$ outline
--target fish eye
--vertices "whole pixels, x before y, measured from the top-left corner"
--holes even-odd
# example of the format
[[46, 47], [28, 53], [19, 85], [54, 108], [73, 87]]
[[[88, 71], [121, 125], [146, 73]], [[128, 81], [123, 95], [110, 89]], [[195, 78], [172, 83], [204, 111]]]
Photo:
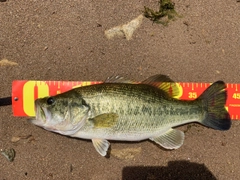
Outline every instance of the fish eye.
[[47, 104], [50, 105], [51, 105], [55, 102], [54, 98], [50, 97], [47, 99]]

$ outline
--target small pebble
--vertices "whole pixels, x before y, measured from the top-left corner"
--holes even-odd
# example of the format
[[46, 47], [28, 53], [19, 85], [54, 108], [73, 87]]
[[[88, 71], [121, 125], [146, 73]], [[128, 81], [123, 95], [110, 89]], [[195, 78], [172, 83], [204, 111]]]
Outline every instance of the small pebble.
[[11, 162], [14, 160], [15, 156], [15, 150], [12, 148], [8, 149], [6, 149], [2, 150], [1, 148], [1, 154], [5, 157]]

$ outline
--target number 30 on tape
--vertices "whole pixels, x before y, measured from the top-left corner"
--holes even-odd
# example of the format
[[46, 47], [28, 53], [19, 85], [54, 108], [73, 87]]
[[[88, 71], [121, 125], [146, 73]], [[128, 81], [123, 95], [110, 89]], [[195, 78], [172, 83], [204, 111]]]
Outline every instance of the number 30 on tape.
[[[13, 112], [14, 116], [35, 116], [34, 100], [42, 97], [51, 96], [62, 93], [77, 87], [96, 84], [101, 83], [100, 81], [32, 81], [25, 80], [21, 81], [13, 81], [12, 86], [12, 102]], [[229, 112], [232, 119], [240, 119], [240, 84], [227, 84], [227, 88], [228, 96], [226, 104], [226, 108]], [[179, 82], [181, 83], [176, 83], [180, 91], [179, 95], [176, 98], [183, 100], [193, 100], [203, 93], [204, 90], [212, 84], [210, 83], [189, 83]]]

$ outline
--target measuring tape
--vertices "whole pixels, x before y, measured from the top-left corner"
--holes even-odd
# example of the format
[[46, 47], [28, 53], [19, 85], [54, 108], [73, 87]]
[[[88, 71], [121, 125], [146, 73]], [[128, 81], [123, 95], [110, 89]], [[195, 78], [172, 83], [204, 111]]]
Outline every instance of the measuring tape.
[[[101, 81], [30, 81], [27, 80], [23, 81], [13, 81], [12, 86], [12, 102], [13, 112], [14, 116], [35, 116], [35, 110], [34, 103], [35, 99], [44, 97], [49, 96], [53, 96], [67, 91], [77, 87], [102, 83]], [[179, 94], [176, 98], [183, 100], [194, 100], [203, 93], [203, 91], [207, 89], [212, 83], [197, 83], [181, 82], [176, 84], [179, 89]], [[231, 119], [236, 119], [234, 120], [240, 119], [240, 84], [226, 84], [227, 86], [228, 97], [226, 103], [226, 108], [230, 115]]]

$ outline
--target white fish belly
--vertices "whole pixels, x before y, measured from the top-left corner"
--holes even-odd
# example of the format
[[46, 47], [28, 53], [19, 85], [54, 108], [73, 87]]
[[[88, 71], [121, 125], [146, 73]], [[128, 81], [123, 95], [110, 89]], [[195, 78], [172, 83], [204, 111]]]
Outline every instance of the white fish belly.
[[139, 141], [148, 139], [152, 137], [156, 137], [161, 135], [163, 134], [171, 128], [191, 122], [195, 122], [199, 120], [196, 119], [189, 119], [179, 122], [175, 122], [164, 125], [159, 126], [161, 127], [138, 129], [136, 128], [133, 129], [124, 127], [124, 126], [116, 128], [95, 128], [92, 126], [86, 126], [81, 129], [77, 132], [70, 136], [85, 139], [105, 139], [109, 140], [128, 141]]

